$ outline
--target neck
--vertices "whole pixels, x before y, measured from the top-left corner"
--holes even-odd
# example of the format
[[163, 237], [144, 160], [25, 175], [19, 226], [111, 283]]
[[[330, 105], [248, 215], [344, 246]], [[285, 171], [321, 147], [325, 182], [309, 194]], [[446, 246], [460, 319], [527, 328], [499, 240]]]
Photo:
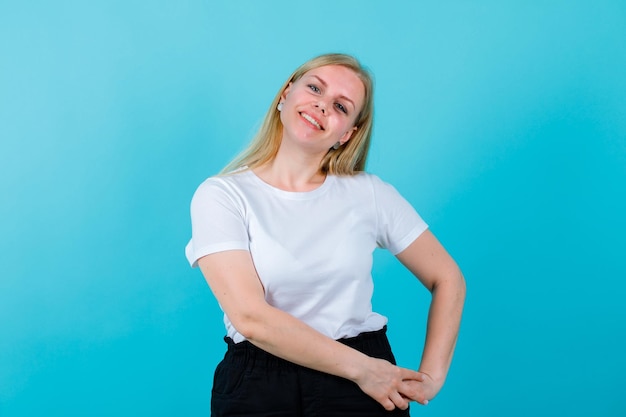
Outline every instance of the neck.
[[321, 159], [319, 155], [311, 155], [299, 153], [294, 154], [287, 152], [282, 145], [277, 154], [273, 160], [253, 170], [262, 180], [275, 187], [287, 191], [303, 192], [313, 190], [322, 185], [326, 177], [326, 175], [320, 171], [320, 166]]

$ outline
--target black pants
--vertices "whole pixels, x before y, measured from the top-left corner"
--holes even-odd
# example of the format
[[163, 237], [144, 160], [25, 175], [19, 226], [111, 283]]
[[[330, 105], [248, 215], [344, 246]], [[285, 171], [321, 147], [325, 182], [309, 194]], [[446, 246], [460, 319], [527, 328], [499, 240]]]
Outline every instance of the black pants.
[[[329, 417], [342, 417], [409, 416], [409, 411], [397, 409], [390, 412], [385, 410], [380, 404], [363, 392], [356, 384], [349, 380], [300, 366], [272, 355], [246, 341], [236, 344], [229, 338], [225, 338], [228, 348], [224, 358], [216, 368], [211, 403], [211, 413], [212, 417], [235, 416], [261, 416], [308, 417], [312, 416]], [[386, 327], [378, 331], [364, 333], [356, 337], [338, 340], [370, 356], [385, 359], [392, 363], [396, 363], [386, 336]]]

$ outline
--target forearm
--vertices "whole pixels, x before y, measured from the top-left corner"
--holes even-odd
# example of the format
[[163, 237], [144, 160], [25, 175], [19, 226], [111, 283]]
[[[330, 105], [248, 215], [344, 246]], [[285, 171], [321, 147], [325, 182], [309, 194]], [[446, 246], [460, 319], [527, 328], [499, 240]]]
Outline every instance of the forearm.
[[428, 317], [425, 345], [419, 370], [430, 376], [439, 388], [443, 385], [451, 363], [459, 329], [465, 296], [465, 282], [459, 270], [458, 275], [446, 280], [443, 280], [432, 289], [432, 299]]
[[322, 334], [291, 315], [270, 305], [265, 301], [264, 290], [257, 276], [249, 253], [245, 251], [224, 251], [201, 258], [198, 262], [209, 285], [235, 328], [254, 345], [276, 356], [306, 367], [348, 379], [354, 382], [365, 392], [390, 411], [395, 407], [405, 408], [408, 404], [406, 398], [415, 398], [418, 394], [405, 380], [423, 381], [424, 376], [418, 372], [395, 366], [384, 360], [370, 357]]
[[362, 353], [332, 339], [322, 334], [289, 314], [270, 306], [266, 305], [254, 310], [256, 312], [239, 321], [241, 325], [242, 333], [252, 344], [274, 355], [303, 366], [352, 380], [357, 380], [369, 358]]

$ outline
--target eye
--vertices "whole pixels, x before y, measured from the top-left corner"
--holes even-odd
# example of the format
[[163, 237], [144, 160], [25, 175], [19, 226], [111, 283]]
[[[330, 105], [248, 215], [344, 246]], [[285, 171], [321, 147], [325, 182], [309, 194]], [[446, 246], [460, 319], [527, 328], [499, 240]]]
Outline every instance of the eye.
[[317, 86], [313, 84], [309, 84], [308, 86], [313, 92], [318, 93], [320, 92], [320, 90]]
[[340, 103], [336, 103], [335, 105], [337, 109], [345, 114], [349, 113], [348, 112], [346, 108]]

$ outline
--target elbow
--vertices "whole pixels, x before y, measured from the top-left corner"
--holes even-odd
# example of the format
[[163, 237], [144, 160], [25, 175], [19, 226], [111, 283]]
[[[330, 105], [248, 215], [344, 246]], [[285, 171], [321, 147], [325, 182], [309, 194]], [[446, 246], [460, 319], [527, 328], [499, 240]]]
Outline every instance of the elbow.
[[462, 303], [465, 299], [467, 288], [464, 276], [458, 266], [456, 266], [445, 274], [442, 274], [440, 279], [434, 282], [429, 291], [434, 294], [444, 288], [446, 289], [446, 293], [453, 294], [458, 301]]
[[232, 325], [238, 333], [242, 335], [246, 340], [250, 340], [253, 333], [254, 326], [246, 320], [242, 318], [238, 319], [239, 320], [230, 319]]
[[262, 319], [264, 318], [263, 308], [244, 307], [235, 312], [229, 318], [234, 328], [246, 339], [250, 341], [258, 341], [263, 339], [262, 335], [266, 333], [267, 327], [267, 320]]
[[464, 299], [466, 295], [467, 289], [466, 281], [464, 276], [460, 270], [461, 269], [458, 269], [458, 273], [457, 282], [458, 290], [461, 298]]
[[457, 300], [461, 303], [463, 303], [465, 299], [467, 288], [466, 281], [460, 269], [457, 267], [452, 279], [451, 280], [453, 287], [455, 291]]

